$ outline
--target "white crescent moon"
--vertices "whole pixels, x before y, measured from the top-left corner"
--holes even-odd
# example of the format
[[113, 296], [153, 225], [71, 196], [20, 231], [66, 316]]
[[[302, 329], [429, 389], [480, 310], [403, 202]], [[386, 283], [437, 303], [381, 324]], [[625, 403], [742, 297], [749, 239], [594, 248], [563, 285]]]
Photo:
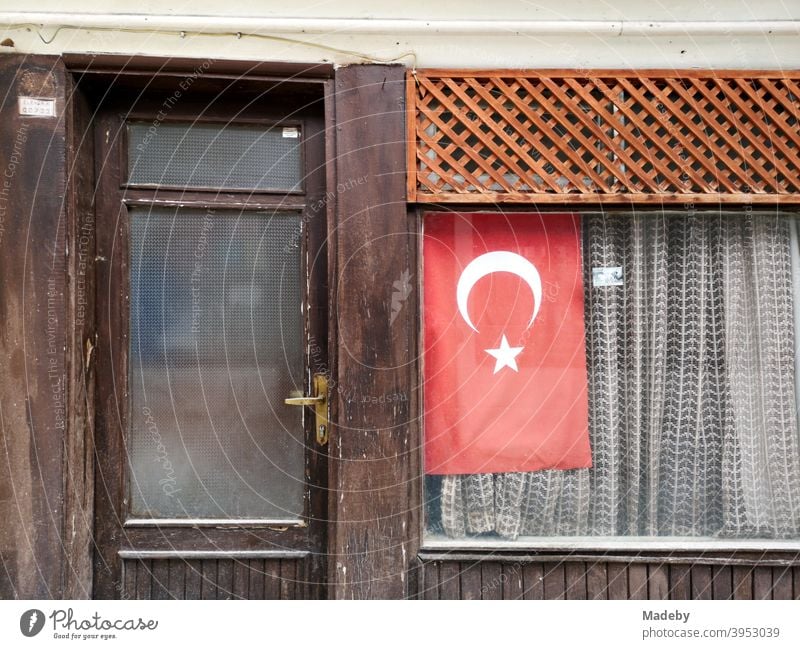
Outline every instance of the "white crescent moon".
[[536, 267], [527, 259], [518, 254], [507, 251], [493, 251], [479, 256], [470, 262], [462, 272], [457, 285], [457, 303], [460, 314], [464, 320], [475, 332], [479, 331], [471, 321], [468, 311], [468, 300], [472, 289], [479, 280], [488, 275], [497, 272], [507, 272], [517, 275], [529, 285], [534, 297], [534, 309], [528, 327], [532, 325], [538, 313], [542, 297], [542, 288], [540, 275]]

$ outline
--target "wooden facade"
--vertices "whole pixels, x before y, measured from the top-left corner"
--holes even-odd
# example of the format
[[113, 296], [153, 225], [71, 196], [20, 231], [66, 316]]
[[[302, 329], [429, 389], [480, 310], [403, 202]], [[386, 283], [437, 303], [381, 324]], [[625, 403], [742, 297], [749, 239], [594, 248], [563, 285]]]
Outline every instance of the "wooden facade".
[[66, 121], [26, 119], [17, 114], [16, 95], [56, 96], [56, 110], [63, 116], [67, 103], [67, 77], [62, 61], [52, 57], [0, 57], [0, 82], [14, 100], [3, 102], [0, 118], [0, 137], [3, 143], [2, 253], [0, 257], [0, 311], [3, 324], [1, 336], [3, 370], [0, 389], [2, 404], [3, 467], [0, 471], [0, 542], [3, 564], [0, 574], [0, 593], [3, 597], [42, 598], [62, 596], [66, 572], [66, 550], [71, 544], [71, 527], [66, 526], [67, 489], [70, 470], [81, 471], [82, 463], [66, 466], [63, 447], [76, 433], [75, 410], [69, 407], [73, 393], [70, 351], [73, 337], [68, 314], [71, 301], [65, 225], [66, 153]]
[[534, 558], [523, 561], [510, 559], [502, 561], [487, 559], [427, 561], [423, 565], [424, 581], [420, 596], [425, 599], [492, 599], [613, 600], [617, 599], [656, 600], [745, 600], [800, 599], [800, 567], [788, 565], [742, 565], [726, 563], [706, 563], [701, 559], [683, 564], [678, 560], [666, 562], [636, 563], [584, 556], [543, 561]]
[[[102, 262], [106, 234], [95, 226], [95, 146], [85, 135], [94, 115], [83, 89], [88, 80], [97, 87], [121, 76], [131, 89], [190, 72], [198, 62], [158, 59], [8, 56], [0, 57], [0, 80], [10, 90], [2, 108], [3, 169], [17, 141], [20, 151], [4, 217], [0, 280], [3, 327], [0, 351], [5, 371], [0, 385], [4, 463], [0, 476], [0, 556], [0, 598], [126, 598], [299, 599], [312, 597], [446, 599], [800, 599], [800, 550], [613, 552], [601, 549], [564, 552], [500, 547], [477, 551], [430, 549], [423, 544], [421, 387], [419, 362], [420, 290], [412, 290], [399, 309], [392, 309], [392, 287], [405, 271], [417, 287], [420, 215], [414, 202], [479, 204], [498, 198], [493, 189], [431, 186], [416, 164], [427, 161], [427, 126], [406, 118], [409, 97], [419, 111], [416, 83], [440, 83], [421, 76], [409, 82], [403, 66], [361, 65], [337, 69], [219, 63], [206, 83], [294, 84], [301, 93], [314, 86], [323, 107], [327, 278], [321, 279], [327, 299], [327, 351], [315, 368], [330, 377], [330, 440], [326, 459], [318, 465], [327, 486], [327, 505], [315, 515], [326, 522], [314, 545], [301, 545], [298, 529], [267, 529], [244, 540], [229, 529], [209, 530], [209, 546], [180, 545], [181, 529], [166, 529], [152, 546], [136, 545], [146, 532], [128, 529], [131, 543], [94, 550], [98, 529], [109, 524], [94, 515], [110, 507], [98, 485], [95, 436], [108, 434], [109, 376], [96, 381], [97, 357], [110, 351], [99, 330], [104, 321], [95, 311], [97, 286], [116, 286]], [[551, 186], [545, 202], [603, 202], [627, 185], [630, 194], [658, 202], [715, 199], [724, 188], [737, 201], [736, 183], [751, 182], [760, 200], [771, 203], [799, 201], [796, 116], [773, 144], [780, 178], [774, 185], [748, 168], [711, 182], [707, 163], [697, 159], [699, 192], [668, 184], [671, 165], [659, 176], [644, 171], [636, 178], [603, 176], [606, 189], [577, 185], [569, 193]], [[21, 118], [17, 113], [16, 95], [56, 96], [56, 119]], [[97, 591], [98, 555], [106, 551], [122, 577], [116, 587]], [[510, 186], [509, 201], [536, 204], [538, 200]], [[501, 187], [520, 160], [507, 160], [496, 181]], [[621, 145], [619, 160], [633, 154]], [[380, 400], [386, 394], [403, 396], [395, 401]], [[118, 532], [105, 528], [106, 542]], [[525, 119], [519, 106], [513, 120]]]

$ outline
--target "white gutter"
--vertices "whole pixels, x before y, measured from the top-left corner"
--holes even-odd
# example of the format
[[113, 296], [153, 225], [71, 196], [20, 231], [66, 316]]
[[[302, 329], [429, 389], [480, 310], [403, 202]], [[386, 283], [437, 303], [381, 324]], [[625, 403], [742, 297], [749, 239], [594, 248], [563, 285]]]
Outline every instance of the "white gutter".
[[359, 34], [423, 35], [430, 34], [465, 35], [488, 35], [607, 34], [617, 36], [678, 36], [751, 35], [800, 36], [800, 20], [728, 21], [598, 21], [566, 20], [562, 21], [498, 20], [494, 21], [466, 20], [295, 18], [279, 18], [220, 16], [183, 16], [169, 15], [35, 12], [0, 12], [0, 25], [10, 28], [34, 26], [60, 28], [138, 30], [194, 34], [331, 34], [336, 33]]

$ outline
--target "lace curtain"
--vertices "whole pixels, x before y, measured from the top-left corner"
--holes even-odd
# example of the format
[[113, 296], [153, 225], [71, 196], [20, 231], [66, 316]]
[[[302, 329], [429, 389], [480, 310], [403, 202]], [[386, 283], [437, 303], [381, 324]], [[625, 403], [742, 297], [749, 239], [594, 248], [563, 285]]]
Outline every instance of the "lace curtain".
[[[587, 215], [584, 219], [584, 273], [591, 440], [594, 466], [590, 469], [526, 473], [447, 476], [441, 479], [441, 528], [451, 538], [492, 532], [503, 537], [580, 535], [701, 536], [786, 538], [800, 536], [800, 461], [795, 384], [795, 306], [792, 277], [800, 273], [795, 224], [775, 215], [626, 214]], [[624, 266], [624, 286], [591, 287], [591, 267]]]

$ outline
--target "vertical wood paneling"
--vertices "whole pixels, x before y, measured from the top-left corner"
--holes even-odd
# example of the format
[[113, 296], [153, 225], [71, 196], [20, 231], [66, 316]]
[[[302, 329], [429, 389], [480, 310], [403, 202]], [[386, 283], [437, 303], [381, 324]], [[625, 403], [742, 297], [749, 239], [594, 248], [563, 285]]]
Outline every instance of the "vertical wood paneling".
[[614, 600], [628, 599], [628, 584], [627, 571], [624, 564], [616, 563], [608, 563], [607, 567], [608, 583], [608, 598]]
[[263, 600], [265, 597], [265, 580], [266, 564], [272, 564], [269, 569], [279, 571], [279, 566], [275, 562], [258, 559], [251, 559], [249, 562], [249, 599], [254, 600]]
[[734, 566], [732, 570], [732, 580], [733, 598], [739, 600], [749, 600], [753, 599], [753, 571], [752, 567], [746, 566]]
[[482, 599], [491, 600], [503, 599], [503, 573], [502, 564], [495, 562], [485, 562], [481, 564], [481, 575], [482, 583], [481, 587]]
[[670, 599], [677, 600], [688, 600], [692, 598], [691, 585], [691, 567], [688, 565], [678, 564], [669, 566], [670, 584], [669, 583], [670, 592]]
[[152, 580], [151, 595], [153, 600], [162, 600], [171, 598], [169, 587], [169, 562], [165, 560], [152, 561]]
[[171, 598], [179, 600], [185, 599], [185, 579], [186, 569], [184, 561], [180, 559], [171, 559], [167, 561], [169, 568], [169, 593]]
[[223, 559], [218, 561], [217, 572], [217, 599], [232, 599], [233, 581], [233, 561], [229, 559]]
[[423, 572], [422, 597], [424, 599], [436, 600], [440, 598], [439, 591], [441, 580], [440, 570], [441, 562], [430, 562], [425, 564]]
[[147, 560], [137, 562], [136, 579], [136, 599], [143, 600], [151, 599], [152, 595], [152, 562]]
[[233, 559], [233, 586], [232, 591], [235, 599], [249, 599], [249, 562], [245, 559]]
[[701, 600], [708, 600], [712, 599], [712, 570], [711, 566], [705, 565], [693, 565], [691, 569], [691, 585], [692, 599]]
[[296, 599], [297, 581], [297, 568], [298, 562], [293, 560], [280, 560], [280, 599], [287, 600], [291, 600]]
[[[459, 564], [455, 562], [443, 562], [439, 564], [439, 598], [449, 600], [456, 600], [460, 599], [460, 581]], [[425, 570], [428, 570], [426, 565]]]
[[312, 588], [312, 571], [315, 560], [314, 556], [307, 559], [297, 562], [297, 581], [295, 599], [311, 599], [318, 591]]
[[217, 599], [218, 560], [214, 559], [207, 559], [201, 561], [202, 570], [201, 593], [201, 599]]
[[772, 567], [759, 567], [753, 568], [753, 599], [761, 600], [772, 599]]
[[184, 588], [185, 598], [190, 600], [201, 599], [202, 566], [200, 561], [191, 560], [184, 563], [185, 567]]
[[565, 565], [562, 561], [557, 563], [548, 563], [544, 564], [544, 599], [551, 600], [556, 600], [565, 599], [566, 595], [566, 574]]
[[785, 599], [798, 598], [797, 584], [800, 568], [775, 566], [736, 566], [717, 564], [691, 564], [596, 562], [573, 561], [543, 562], [460, 561], [423, 561], [424, 591], [419, 594], [426, 599], [594, 599], [672, 600]]
[[603, 562], [589, 562], [587, 569], [587, 598], [600, 600], [604, 599], [608, 599], [608, 584], [607, 565]]
[[124, 564], [124, 568], [122, 576], [123, 586], [122, 599], [136, 599], [137, 567], [137, 562], [133, 561], [126, 561]]
[[524, 599], [539, 600], [544, 599], [544, 566], [540, 563], [524, 564], [523, 571]]
[[733, 595], [733, 571], [731, 566], [714, 566], [712, 569], [712, 598], [715, 600], [725, 600], [732, 599]]
[[791, 567], [773, 567], [773, 584], [772, 599], [789, 600], [793, 598], [793, 593], [792, 576], [793, 572]]
[[307, 597], [305, 560], [285, 559], [266, 560], [262, 559], [216, 559], [186, 560], [185, 559], [124, 560], [122, 597], [134, 599], [300, 599]]
[[462, 563], [461, 568], [460, 583], [461, 599], [470, 600], [477, 600], [481, 599], [481, 589], [482, 585], [481, 576], [481, 568], [480, 563]]
[[648, 567], [648, 590], [647, 597], [651, 600], [666, 600], [670, 598], [669, 587], [669, 570], [667, 565], [651, 564]]
[[587, 570], [585, 562], [567, 562], [565, 566], [566, 592], [566, 599], [577, 600], [587, 599], [588, 594], [587, 575]]
[[631, 564], [628, 568], [628, 583], [629, 599], [634, 599], [639, 600], [648, 598], [648, 582], [647, 565], [641, 563], [637, 564]]
[[503, 566], [503, 599], [510, 600], [523, 599], [524, 587], [523, 566], [517, 562], [513, 564], [508, 564]]

